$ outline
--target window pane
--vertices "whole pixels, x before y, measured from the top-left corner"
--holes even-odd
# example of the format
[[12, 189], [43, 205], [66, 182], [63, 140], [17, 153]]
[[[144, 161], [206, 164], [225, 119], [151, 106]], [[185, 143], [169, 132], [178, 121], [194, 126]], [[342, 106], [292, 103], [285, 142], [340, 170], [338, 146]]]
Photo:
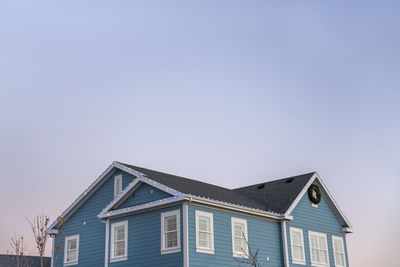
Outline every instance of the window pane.
[[210, 232], [210, 218], [205, 216], [199, 216], [199, 230], [201, 231]]
[[303, 261], [303, 258], [302, 247], [296, 246], [294, 248], [293, 246], [294, 259], [297, 260]]
[[70, 250], [72, 251], [67, 251], [67, 262], [76, 261], [77, 253], [77, 251], [75, 250]]
[[343, 253], [343, 251], [342, 242], [339, 240], [334, 240], [334, 250], [337, 252]]
[[165, 236], [164, 244], [165, 248], [177, 247], [178, 242], [177, 237], [177, 231], [173, 231], [175, 232], [170, 232], [165, 234], [164, 236]]
[[244, 251], [244, 240], [241, 238], [235, 237], [234, 240], [234, 248], [235, 252], [238, 252], [243, 253]]
[[326, 250], [325, 238], [323, 237], [319, 237], [319, 248], [323, 250]]
[[169, 216], [164, 218], [164, 231], [173, 231], [177, 229], [176, 223], [177, 225], [177, 220], [176, 215], [172, 215], [174, 216]]
[[243, 237], [244, 235], [244, 225], [240, 223], [235, 223], [234, 226], [234, 236], [237, 237]]
[[73, 240], [68, 240], [67, 243], [67, 250], [71, 250], [76, 249], [77, 241], [76, 239], [71, 239]]
[[320, 250], [319, 252], [320, 262], [321, 263], [326, 264], [328, 263], [327, 256], [327, 252], [325, 251]]
[[125, 238], [125, 226], [118, 226], [120, 227], [115, 227], [114, 230], [114, 241], [118, 241], [126, 239]]
[[311, 236], [311, 247], [314, 248], [318, 248], [318, 240], [316, 236]]
[[344, 255], [339, 253], [335, 253], [336, 263], [336, 265], [340, 266], [344, 266]]
[[119, 242], [114, 242], [114, 256], [120, 256], [125, 255], [125, 241], [117, 241]]
[[312, 261], [315, 262], [319, 262], [318, 250], [316, 249], [312, 249]]
[[116, 178], [116, 191], [117, 195], [121, 193], [121, 186], [120, 179], [118, 178]]
[[301, 241], [301, 234], [298, 232], [292, 232], [292, 235], [293, 245], [302, 246]]
[[206, 247], [211, 249], [211, 234], [202, 232], [199, 232], [199, 246], [202, 247]]

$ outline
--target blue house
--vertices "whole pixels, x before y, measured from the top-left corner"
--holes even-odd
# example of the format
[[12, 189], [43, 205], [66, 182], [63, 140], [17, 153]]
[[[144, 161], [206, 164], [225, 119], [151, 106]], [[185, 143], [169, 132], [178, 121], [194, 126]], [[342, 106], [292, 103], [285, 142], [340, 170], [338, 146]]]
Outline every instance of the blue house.
[[48, 229], [47, 233], [53, 237], [52, 266], [95, 266], [114, 267], [127, 266], [148, 267], [152, 266], [173, 267], [220, 267], [245, 266], [247, 261], [257, 252], [257, 261], [265, 267], [313, 266], [320, 267], [349, 267], [346, 239], [346, 234], [352, 232], [351, 226], [317, 173], [310, 173], [235, 189], [229, 189], [197, 181], [118, 162], [113, 162], [62, 214]]

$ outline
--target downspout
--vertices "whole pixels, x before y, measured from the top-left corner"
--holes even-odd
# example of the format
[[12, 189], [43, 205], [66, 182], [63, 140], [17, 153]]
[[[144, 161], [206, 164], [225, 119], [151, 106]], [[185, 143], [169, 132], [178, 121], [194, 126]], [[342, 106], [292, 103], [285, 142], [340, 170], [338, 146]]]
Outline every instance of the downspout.
[[51, 265], [49, 266], [54, 267], [54, 257], [55, 241], [55, 237], [56, 239], [55, 235], [51, 235], [52, 241], [52, 246], [51, 261]]
[[187, 202], [184, 202], [183, 205], [183, 248], [183, 267], [189, 267], [189, 256], [188, 231], [188, 206]]
[[289, 267], [288, 247], [287, 240], [287, 236], [286, 221], [284, 220], [281, 221], [282, 235], [283, 247], [284, 261], [284, 265], [285, 267]]
[[102, 219], [101, 221], [106, 224], [105, 239], [105, 259], [104, 266], [107, 267], [108, 267], [108, 259], [109, 243], [109, 221], [108, 217], [106, 222], [105, 223]]

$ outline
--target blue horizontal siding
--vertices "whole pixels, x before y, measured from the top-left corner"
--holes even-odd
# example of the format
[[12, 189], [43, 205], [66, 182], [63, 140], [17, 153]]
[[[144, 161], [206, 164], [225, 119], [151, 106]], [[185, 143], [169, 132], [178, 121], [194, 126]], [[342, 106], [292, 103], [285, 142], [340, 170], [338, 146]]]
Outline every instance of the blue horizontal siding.
[[347, 251], [345, 236], [342, 232], [342, 226], [326, 200], [324, 195], [321, 196], [321, 200], [317, 208], [312, 206], [307, 193], [306, 193], [292, 212], [293, 220], [287, 223], [287, 228], [288, 248], [290, 263], [291, 266], [305, 266], [301, 265], [293, 264], [292, 261], [290, 235], [289, 227], [303, 228], [304, 246], [306, 262], [306, 266], [311, 266], [310, 250], [308, 234], [308, 231], [313, 231], [327, 234], [328, 252], [329, 256], [330, 266], [334, 266], [334, 259], [332, 243], [332, 235], [339, 236], [344, 238], [344, 242], [347, 266], [348, 266]]
[[[225, 267], [239, 266], [238, 262], [233, 257], [232, 246], [231, 217], [242, 218], [247, 220], [248, 234], [249, 244], [252, 250], [259, 250], [258, 262], [264, 266], [283, 266], [282, 239], [280, 223], [259, 218], [239, 215], [219, 210], [192, 205], [188, 205], [189, 249], [189, 255], [190, 267]], [[208, 254], [196, 252], [195, 212], [196, 210], [200, 210], [213, 213], [214, 227], [214, 242], [215, 254]], [[269, 256], [269, 261], [266, 260]]]
[[149, 202], [154, 201], [161, 199], [170, 197], [172, 195], [165, 192], [145, 183], [141, 185], [118, 207], [115, 209], [119, 209], [133, 206], [138, 205]]
[[[182, 226], [183, 222], [182, 213], [182, 204], [166, 208], [140, 213], [116, 219], [110, 221], [110, 243], [111, 241], [111, 223], [128, 220], [128, 256], [127, 260], [111, 263], [109, 263], [109, 267], [135, 266], [142, 267], [152, 267], [156, 266], [169, 267], [179, 267], [183, 266], [183, 237]], [[178, 209], [180, 212], [180, 232], [181, 248], [180, 252], [161, 255], [161, 213]]]
[[62, 235], [59, 234], [55, 242], [61, 247], [58, 254], [56, 247], [53, 254], [56, 255], [55, 267], [59, 267], [63, 266], [64, 258], [64, 238], [67, 236], [79, 234], [80, 235], [79, 248], [79, 264], [73, 266], [83, 266], [87, 267], [98, 266], [104, 266], [105, 234], [105, 224], [100, 221], [97, 216], [104, 208], [108, 204], [114, 199], [114, 176], [121, 174], [123, 175], [123, 186], [128, 185], [135, 177], [127, 173], [120, 170], [117, 170], [111, 177], [107, 179], [97, 191], [64, 223], [60, 230]]

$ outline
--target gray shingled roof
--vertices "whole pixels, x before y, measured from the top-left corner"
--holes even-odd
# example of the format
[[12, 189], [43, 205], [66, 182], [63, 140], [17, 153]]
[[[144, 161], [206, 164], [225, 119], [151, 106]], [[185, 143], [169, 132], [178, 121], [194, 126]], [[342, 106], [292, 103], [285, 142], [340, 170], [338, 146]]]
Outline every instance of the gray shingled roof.
[[315, 172], [305, 174], [272, 181], [249, 186], [235, 189], [233, 190], [255, 199], [264, 206], [266, 210], [272, 211], [283, 214], [287, 211], [296, 198]]
[[120, 163], [130, 168], [145, 174], [148, 178], [185, 194], [189, 194], [244, 206], [277, 213], [284, 214], [308, 181], [314, 173], [306, 174], [269, 182], [236, 189], [230, 189], [206, 183], [191, 179], [173, 175], [144, 168], [123, 163]]

